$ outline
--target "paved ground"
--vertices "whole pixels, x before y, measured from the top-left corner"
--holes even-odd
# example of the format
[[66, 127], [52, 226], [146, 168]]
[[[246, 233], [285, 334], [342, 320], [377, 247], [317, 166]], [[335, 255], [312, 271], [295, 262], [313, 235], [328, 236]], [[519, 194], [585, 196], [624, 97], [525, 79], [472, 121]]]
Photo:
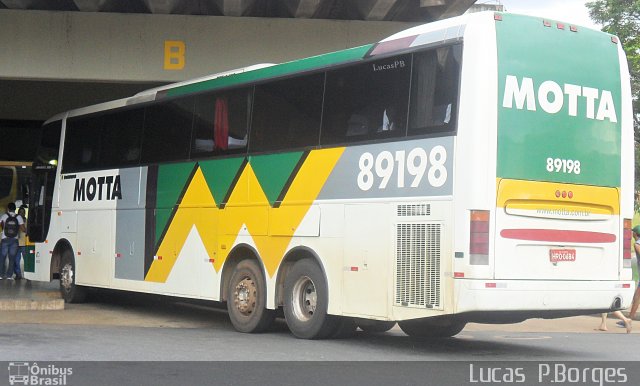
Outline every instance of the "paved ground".
[[[103, 291], [93, 296], [93, 301], [85, 304], [59, 304], [58, 280], [48, 283], [25, 281], [9, 281], [1, 280], [0, 285], [0, 323], [61, 324], [146, 327], [205, 328], [210, 326], [211, 313], [227, 312], [219, 305], [209, 302], [195, 302], [173, 298], [109, 291]], [[550, 320], [532, 319], [521, 323], [500, 325], [468, 324], [464, 331], [545, 332], [571, 332], [609, 334], [625, 333], [624, 329], [616, 326], [617, 319], [611, 317], [607, 320], [608, 332], [598, 331], [600, 315], [590, 315]], [[49, 303], [53, 300], [57, 302], [56, 307], [38, 307], [40, 303]], [[10, 305], [17, 303], [30, 303], [33, 307], [21, 308]], [[636, 329], [633, 333], [640, 333], [640, 321], [635, 321]]]

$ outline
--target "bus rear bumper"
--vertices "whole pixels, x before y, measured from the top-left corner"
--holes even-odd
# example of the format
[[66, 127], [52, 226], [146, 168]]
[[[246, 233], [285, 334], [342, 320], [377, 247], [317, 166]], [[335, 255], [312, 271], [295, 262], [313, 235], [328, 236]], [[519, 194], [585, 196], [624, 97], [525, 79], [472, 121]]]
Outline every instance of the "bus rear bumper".
[[[631, 281], [545, 281], [523, 280], [484, 280], [456, 279], [455, 284], [455, 313], [460, 315], [464, 313], [469, 321], [494, 323], [519, 321], [531, 318], [554, 318], [622, 309], [630, 307], [635, 289], [635, 283]], [[515, 320], [505, 320], [511, 318]]]

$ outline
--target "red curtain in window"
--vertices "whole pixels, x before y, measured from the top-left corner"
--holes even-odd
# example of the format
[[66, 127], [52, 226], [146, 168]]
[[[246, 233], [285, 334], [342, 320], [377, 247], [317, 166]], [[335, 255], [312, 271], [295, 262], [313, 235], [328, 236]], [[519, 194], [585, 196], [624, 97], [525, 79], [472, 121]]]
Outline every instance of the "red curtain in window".
[[214, 137], [215, 148], [222, 150], [227, 150], [228, 148], [229, 124], [228, 115], [228, 103], [226, 97], [216, 97], [215, 108]]

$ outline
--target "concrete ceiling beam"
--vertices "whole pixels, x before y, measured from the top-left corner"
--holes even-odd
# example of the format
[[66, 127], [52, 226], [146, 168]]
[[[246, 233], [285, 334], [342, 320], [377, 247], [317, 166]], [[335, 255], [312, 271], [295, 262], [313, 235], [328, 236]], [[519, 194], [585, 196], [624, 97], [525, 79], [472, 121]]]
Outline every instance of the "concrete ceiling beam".
[[224, 16], [230, 16], [239, 17], [245, 15], [247, 11], [255, 2], [255, 0], [214, 0], [219, 9]]
[[396, 0], [356, 0], [356, 8], [361, 17], [365, 20], [369, 20], [380, 21], [388, 19], [391, 11], [398, 1]]
[[[452, 17], [461, 15], [469, 9], [477, 0], [445, 0], [443, 5], [424, 6], [424, 10], [425, 8], [433, 18], [435, 20], [439, 20]], [[427, 2], [434, 1], [439, 1], [437, 0], [421, 0], [421, 5], [423, 1]]]
[[77, 10], [73, 1], [74, 0], [63, 0], [54, 2], [49, 0], [0, 0], [7, 8], [12, 9], [24, 9], [53, 10], [70, 11]]

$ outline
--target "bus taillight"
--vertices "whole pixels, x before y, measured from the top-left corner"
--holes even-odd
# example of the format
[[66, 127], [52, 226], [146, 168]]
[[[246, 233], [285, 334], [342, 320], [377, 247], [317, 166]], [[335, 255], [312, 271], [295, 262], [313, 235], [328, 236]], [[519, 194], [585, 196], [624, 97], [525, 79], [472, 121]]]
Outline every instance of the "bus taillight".
[[470, 265], [488, 265], [489, 263], [488, 255], [489, 249], [489, 211], [476, 210], [472, 210], [470, 218]]
[[631, 255], [632, 227], [632, 219], [624, 219], [623, 242], [623, 259], [628, 260], [626, 259], [631, 259]]

